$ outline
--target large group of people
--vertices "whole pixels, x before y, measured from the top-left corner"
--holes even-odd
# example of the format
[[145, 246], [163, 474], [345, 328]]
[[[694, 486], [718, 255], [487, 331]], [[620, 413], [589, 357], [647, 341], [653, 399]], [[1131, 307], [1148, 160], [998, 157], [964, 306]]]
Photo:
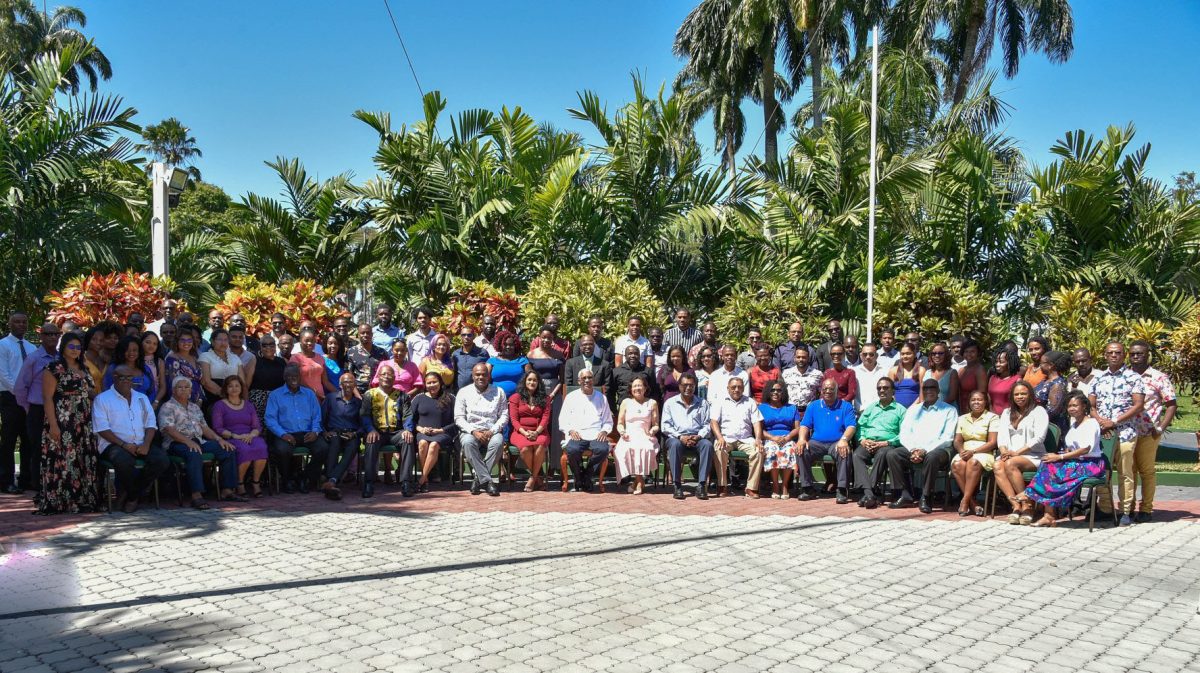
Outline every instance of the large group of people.
[[[134, 512], [148, 488], [170, 469], [178, 470], [192, 508], [208, 509], [205, 465], [218, 465], [219, 483], [210, 484], [221, 499], [243, 501], [265, 495], [273, 471], [283, 493], [318, 491], [336, 501], [345, 483], [359, 480], [362, 498], [372, 498], [381, 468], [407, 498], [426, 491], [444, 456], [471, 473], [470, 493], [498, 496], [504, 473], [512, 481], [516, 459], [529, 471], [524, 491], [545, 489], [560, 457], [562, 490], [603, 491], [610, 474], [632, 494], [641, 494], [661, 470], [676, 499], [727, 497], [739, 489], [745, 497], [809, 500], [827, 497], [869, 508], [933, 510], [941, 474], [957, 483], [959, 516], [984, 516], [978, 493], [988, 473], [1010, 506], [1009, 523], [1052, 527], [1086, 480], [1108, 472], [1101, 441], [1113, 441], [1120, 523], [1148, 521], [1153, 513], [1157, 445], [1176, 414], [1176, 397], [1170, 379], [1151, 365], [1151, 347], [1143, 341], [1107, 343], [1099, 369], [1086, 349], [1059, 351], [1040, 335], [1026, 340], [1023, 353], [1009, 340], [988, 355], [968, 336], [925, 344], [920, 334], [883, 329], [877, 341], [844, 334], [840, 321], [830, 320], [819, 343], [806, 341], [802, 323], [792, 323], [782, 344], [766, 343], [759, 328], [748, 330], [745, 351], [719, 334], [713, 321], [696, 326], [688, 309], [676, 310], [670, 329], [647, 328], [644, 316], [629, 316], [621, 335], [607, 337], [604, 318], [592, 315], [586, 332], [573, 340], [559, 334], [559, 317], [549, 314], [539, 329], [520, 334], [487, 315], [479, 332], [465, 325], [454, 334], [438, 333], [428, 307], [413, 311], [411, 333], [394, 321], [391, 307], [378, 307], [373, 324], [339, 316], [324, 334], [316, 323], [275, 314], [263, 334], [251, 334], [244, 316], [211, 311], [206, 330], [168, 301], [153, 322], [135, 313], [123, 325], [107, 320], [80, 331], [74, 324], [45, 323], [32, 341], [26, 314], [13, 313], [0, 346], [0, 486], [7, 494], [33, 490], [37, 513], [94, 511], [101, 507], [101, 470], [116, 472], [116, 508]], [[690, 464], [695, 487], [685, 488], [684, 467]], [[1112, 495], [1101, 493], [1100, 509], [1112, 506]], [[828, 462], [823, 483], [812, 470]]]

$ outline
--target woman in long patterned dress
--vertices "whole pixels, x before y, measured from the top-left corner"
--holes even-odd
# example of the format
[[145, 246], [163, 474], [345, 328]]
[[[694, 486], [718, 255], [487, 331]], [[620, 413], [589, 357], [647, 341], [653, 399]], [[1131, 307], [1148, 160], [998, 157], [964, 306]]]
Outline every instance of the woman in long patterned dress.
[[617, 428], [620, 438], [612, 453], [616, 459], [618, 478], [632, 477], [633, 482], [629, 487], [629, 492], [637, 496], [643, 492], [646, 475], [652, 474], [657, 466], [659, 419], [659, 413], [656, 401], [647, 397], [647, 386], [645, 380], [639, 377], [633, 380], [630, 386], [631, 397], [622, 401], [617, 422]]
[[97, 467], [98, 455], [95, 436], [92, 431], [91, 410], [94, 382], [82, 360], [82, 339], [78, 334], [68, 332], [63, 335], [59, 348], [59, 358], [49, 365], [43, 378], [43, 393], [46, 411], [41, 453], [42, 490], [34, 498], [38, 514], [93, 512], [99, 509], [97, 494]]
[[1080, 391], [1074, 391], [1068, 396], [1067, 408], [1070, 424], [1062, 444], [1063, 453], [1047, 453], [1043, 458], [1036, 475], [1021, 497], [1043, 504], [1044, 515], [1034, 526], [1049, 527], [1056, 525], [1057, 517], [1056, 509], [1069, 507], [1080, 484], [1087, 478], [1102, 477], [1105, 471], [1105, 463], [1101, 446], [1101, 430], [1097, 420], [1090, 418], [1091, 408], [1089, 399]]

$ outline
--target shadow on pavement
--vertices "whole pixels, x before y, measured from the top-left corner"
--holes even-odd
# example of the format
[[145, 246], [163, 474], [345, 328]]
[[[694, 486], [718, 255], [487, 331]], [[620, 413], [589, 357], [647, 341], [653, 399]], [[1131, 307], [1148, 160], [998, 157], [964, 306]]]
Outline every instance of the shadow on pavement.
[[[598, 549], [530, 555], [510, 558], [489, 559], [415, 568], [337, 576], [329, 576], [169, 594], [152, 594], [124, 600], [12, 612], [0, 614], [0, 622], [29, 618], [116, 609], [125, 609], [152, 604], [197, 599], [208, 599], [259, 592], [295, 589], [412, 577], [485, 568], [496, 568], [523, 564], [590, 557], [686, 543], [761, 536], [801, 530], [870, 522], [866, 520], [846, 519], [816, 521], [756, 530], [675, 538], [627, 544]], [[389, 512], [379, 512], [383, 514], [400, 514]]]

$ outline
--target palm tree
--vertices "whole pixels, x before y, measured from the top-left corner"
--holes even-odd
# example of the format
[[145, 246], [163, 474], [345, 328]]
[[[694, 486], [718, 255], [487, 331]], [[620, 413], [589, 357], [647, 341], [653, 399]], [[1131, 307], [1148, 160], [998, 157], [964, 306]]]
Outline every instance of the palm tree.
[[283, 185], [284, 202], [250, 193], [232, 208], [248, 216], [246, 221], [229, 224], [223, 238], [224, 251], [237, 268], [252, 272], [263, 280], [278, 283], [299, 279], [311, 279], [322, 285], [343, 290], [351, 286], [362, 275], [370, 272], [381, 257], [381, 247], [369, 225], [369, 218], [364, 210], [348, 203], [349, 181], [345, 174], [321, 182], [309, 175], [298, 160], [281, 158], [266, 163], [277, 173]]
[[[202, 152], [197, 146], [195, 137], [190, 135], [190, 129], [182, 125], [178, 118], [170, 117], [158, 123], [146, 126], [142, 132], [143, 143], [136, 145], [138, 150], [147, 154], [154, 161], [162, 162], [170, 166], [186, 168], [191, 178], [197, 181], [201, 181], [201, 173], [192, 163], [193, 159], [204, 156]], [[149, 163], [146, 168], [147, 172], [151, 170]]]
[[[778, 101], [788, 100], [804, 74], [803, 37], [796, 17], [805, 8], [802, 0], [703, 0], [685, 19], [676, 35], [675, 52], [689, 59], [683, 79], [701, 82], [708, 90], [723, 91], [733, 98], [756, 93], [763, 107], [765, 135], [764, 151], [768, 165], [778, 160], [778, 133], [786, 121]], [[786, 76], [781, 77], [776, 68], [778, 55], [786, 61]]]
[[811, 118], [814, 129], [820, 130], [824, 116], [823, 93], [824, 67], [832, 61], [845, 68], [850, 61], [852, 43], [855, 53], [862, 53], [869, 31], [886, 12], [887, 0], [808, 0], [799, 16], [807, 40], [812, 96], [812, 107]]
[[[935, 50], [944, 58], [948, 66], [945, 90], [948, 98], [954, 103], [962, 102], [989, 59], [997, 38], [1001, 39], [1004, 75], [1010, 79], [1017, 74], [1021, 56], [1028, 50], [1044, 52], [1052, 63], [1064, 63], [1073, 52], [1073, 19], [1069, 0], [898, 0], [891, 14], [889, 31], [893, 38], [918, 48]], [[943, 37], [937, 34], [943, 27], [947, 34]]]
[[[97, 91], [99, 79], [108, 80], [112, 77], [111, 64], [106, 56], [78, 29], [86, 28], [87, 18], [81, 9], [69, 6], [57, 7], [51, 15], [38, 9], [33, 0], [0, 0], [0, 67], [19, 77], [28, 77], [28, 67], [38, 56], [60, 52], [68, 45], [75, 45], [80, 56], [63, 79], [60, 88], [73, 94], [79, 92], [81, 77], [86, 78], [91, 91]], [[92, 45], [91, 49], [79, 49], [84, 45]]]
[[60, 101], [59, 91], [81, 61], [86, 61], [93, 46], [85, 43], [65, 44], [61, 53], [42, 54], [23, 67], [24, 78], [13, 78], [0, 71], [0, 157], [0, 235], [0, 284], [6, 289], [0, 301], [0, 310], [35, 310], [46, 291], [85, 269], [112, 270], [134, 263], [141, 244], [133, 231], [144, 188], [141, 172], [134, 161], [132, 144], [123, 135], [141, 130], [132, 120], [136, 112], [114, 96], [70, 97]]

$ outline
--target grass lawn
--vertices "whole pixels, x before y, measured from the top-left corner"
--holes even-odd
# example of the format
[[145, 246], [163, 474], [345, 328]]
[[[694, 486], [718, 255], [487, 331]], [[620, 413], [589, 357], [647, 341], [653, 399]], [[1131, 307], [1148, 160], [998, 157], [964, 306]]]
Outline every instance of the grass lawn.
[[1181, 395], [1178, 399], [1178, 411], [1169, 430], [1184, 432], [1194, 432], [1200, 429], [1200, 407], [1197, 406], [1194, 398], [1190, 395]]

